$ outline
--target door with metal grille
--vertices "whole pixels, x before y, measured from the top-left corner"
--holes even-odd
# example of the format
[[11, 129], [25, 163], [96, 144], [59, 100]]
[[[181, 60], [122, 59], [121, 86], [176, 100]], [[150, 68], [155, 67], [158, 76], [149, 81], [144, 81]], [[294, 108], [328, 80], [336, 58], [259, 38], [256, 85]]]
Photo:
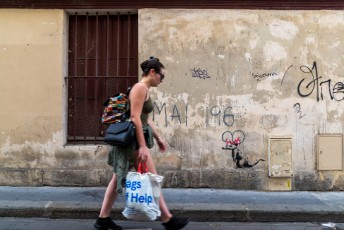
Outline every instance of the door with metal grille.
[[66, 81], [68, 89], [68, 133], [67, 144], [88, 143], [102, 143], [105, 126], [101, 124], [100, 120], [103, 109], [102, 103], [110, 96], [118, 92], [126, 92], [127, 88], [137, 82], [138, 78], [138, 19], [137, 14], [115, 14], [107, 13], [102, 15], [97, 13], [81, 15], [77, 13], [69, 16], [69, 48], [68, 77], [66, 77]]

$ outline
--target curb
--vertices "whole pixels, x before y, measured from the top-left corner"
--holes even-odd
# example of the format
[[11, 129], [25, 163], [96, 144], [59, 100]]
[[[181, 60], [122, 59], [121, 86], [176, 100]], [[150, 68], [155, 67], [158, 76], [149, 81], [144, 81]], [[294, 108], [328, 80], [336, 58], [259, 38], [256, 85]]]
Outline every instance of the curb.
[[[169, 207], [173, 214], [179, 216], [188, 216], [192, 221], [207, 222], [298, 222], [341, 222], [344, 218], [344, 212], [342, 208], [334, 207], [325, 207], [322, 205], [289, 205], [255, 205], [225, 204], [221, 205], [201, 204], [170, 204]], [[2, 201], [0, 207], [0, 217], [21, 217], [62, 219], [94, 219], [98, 217], [101, 206], [100, 202], [77, 202], [29, 201]], [[121, 202], [116, 204], [112, 211], [112, 216], [119, 220], [126, 220], [121, 213], [126, 204]]]

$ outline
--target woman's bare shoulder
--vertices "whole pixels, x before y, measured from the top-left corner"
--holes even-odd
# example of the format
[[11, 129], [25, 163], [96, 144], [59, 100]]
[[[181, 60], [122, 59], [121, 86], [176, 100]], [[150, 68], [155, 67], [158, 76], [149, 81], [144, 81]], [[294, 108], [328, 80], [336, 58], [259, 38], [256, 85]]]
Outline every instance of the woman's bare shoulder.
[[145, 95], [147, 90], [146, 86], [145, 85], [140, 83], [136, 83], [132, 88], [130, 92], [130, 95]]
[[135, 90], [133, 91], [146, 91], [147, 89], [145, 85], [139, 82], [134, 85], [133, 86], [131, 90], [131, 91]]

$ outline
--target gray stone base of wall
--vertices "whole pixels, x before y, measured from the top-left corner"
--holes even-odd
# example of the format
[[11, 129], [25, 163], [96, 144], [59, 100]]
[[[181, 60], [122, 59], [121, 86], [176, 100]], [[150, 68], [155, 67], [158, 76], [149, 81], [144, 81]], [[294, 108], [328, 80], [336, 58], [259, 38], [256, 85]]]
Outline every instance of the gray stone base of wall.
[[241, 169], [236, 170], [214, 170], [184, 171], [166, 171], [161, 174], [164, 176], [164, 187], [172, 188], [176, 188], [180, 187], [185, 188], [212, 188], [227, 189], [250, 190], [266, 190], [266, 182], [267, 178], [265, 172], [251, 170]]
[[[266, 171], [257, 171], [253, 169], [238, 169], [222, 170], [169, 170], [167, 171], [159, 170], [160, 174], [164, 176], [163, 188], [204, 188], [225, 189], [248, 190], [269, 190], [269, 178]], [[24, 169], [0, 168], [0, 185], [5, 186], [65, 186], [88, 187], [106, 186], [111, 178], [112, 171], [108, 168], [96, 170], [82, 169]], [[340, 191], [344, 190], [344, 175], [335, 176], [330, 172], [317, 172], [303, 172], [295, 174], [291, 179], [292, 183], [292, 190], [297, 191]]]
[[316, 171], [313, 173], [305, 172], [296, 174], [293, 179], [295, 190], [308, 191], [343, 191], [344, 189], [344, 176], [342, 172], [330, 171]]
[[7, 186], [74, 186], [79, 187], [86, 186], [84, 187], [97, 186], [105, 186], [111, 178], [111, 170], [102, 169], [98, 170], [76, 169], [14, 169], [6, 169], [2, 168], [0, 171], [0, 185]]

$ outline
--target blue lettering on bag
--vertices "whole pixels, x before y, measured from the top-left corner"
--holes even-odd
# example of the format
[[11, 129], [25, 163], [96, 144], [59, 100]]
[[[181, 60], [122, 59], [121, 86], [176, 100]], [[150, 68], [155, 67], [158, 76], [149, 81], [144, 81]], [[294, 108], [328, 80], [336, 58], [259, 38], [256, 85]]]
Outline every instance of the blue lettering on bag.
[[129, 188], [133, 191], [137, 190], [135, 189], [139, 189], [143, 186], [141, 186], [141, 182], [139, 181], [126, 181], [126, 188]]
[[128, 202], [130, 198], [130, 202], [135, 203], [147, 203], [147, 205], [148, 205], [153, 202], [153, 197], [151, 196], [147, 196], [149, 195], [145, 194], [141, 196], [140, 197], [138, 193], [130, 193], [130, 196], [129, 193], [128, 191], [126, 194], [126, 199]]

